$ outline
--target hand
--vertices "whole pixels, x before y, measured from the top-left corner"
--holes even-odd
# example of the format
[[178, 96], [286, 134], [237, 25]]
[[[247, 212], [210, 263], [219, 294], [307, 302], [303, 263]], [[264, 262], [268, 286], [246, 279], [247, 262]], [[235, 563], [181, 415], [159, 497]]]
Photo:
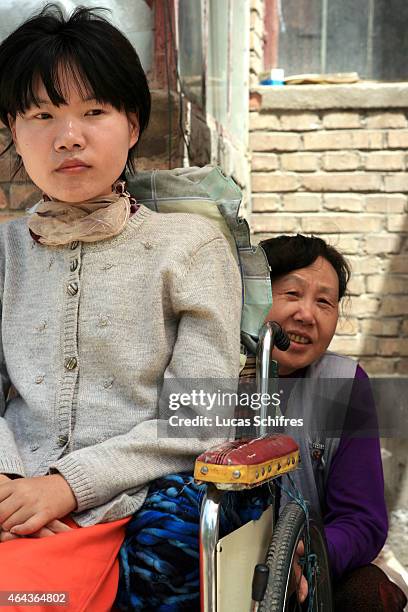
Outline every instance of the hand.
[[297, 548], [294, 555], [293, 564], [293, 572], [292, 577], [294, 577], [294, 584], [291, 584], [292, 590], [296, 590], [299, 603], [303, 603], [306, 599], [308, 594], [308, 584], [306, 579], [302, 572], [302, 567], [299, 562], [299, 560], [304, 554], [304, 545], [303, 541], [299, 541]]
[[[4, 474], [0, 474], [0, 485], [10, 480], [9, 477]], [[0, 526], [0, 542], [7, 541], [3, 539], [3, 534], [5, 534], [9, 535], [8, 532], [3, 532]], [[11, 536], [11, 539], [13, 539], [18, 536]]]
[[30, 535], [26, 536], [22, 536], [14, 535], [8, 531], [4, 531], [0, 530], [0, 543], [16, 539], [21, 539], [21, 537], [38, 538], [53, 536], [58, 533], [67, 532], [73, 529], [61, 521], [55, 520], [49, 523], [36, 532]]
[[[17, 539], [18, 537], [19, 536], [14, 536], [5, 531], [3, 531], [0, 526], [0, 542], [3, 542], [12, 539]], [[7, 481], [11, 480], [9, 477], [4, 474], [0, 474], [0, 485], [7, 482]]]
[[70, 487], [64, 478], [59, 473], [40, 477], [26, 478], [5, 481], [2, 479], [0, 483], [0, 524], [4, 532], [8, 531], [13, 535], [32, 535], [56, 519], [61, 518], [73, 511], [77, 506], [76, 500]]

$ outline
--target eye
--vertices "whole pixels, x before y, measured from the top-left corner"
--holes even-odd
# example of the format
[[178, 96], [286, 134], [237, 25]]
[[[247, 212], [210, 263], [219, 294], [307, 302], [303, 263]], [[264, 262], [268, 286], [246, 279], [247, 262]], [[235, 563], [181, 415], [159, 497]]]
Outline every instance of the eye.
[[87, 111], [86, 115], [91, 116], [98, 116], [104, 113], [105, 112], [103, 109], [99, 108], [94, 108], [96, 109], [92, 109], [88, 111]]
[[332, 303], [328, 300], [325, 298], [319, 298], [318, 301], [318, 303], [323, 305], [326, 306], [332, 306]]
[[300, 294], [299, 291], [295, 290], [290, 290], [292, 291], [285, 291], [286, 295], [295, 297], [299, 297]]
[[52, 118], [52, 117], [49, 113], [43, 112], [41, 113], [37, 113], [35, 116], [36, 119], [42, 120], [46, 120]]

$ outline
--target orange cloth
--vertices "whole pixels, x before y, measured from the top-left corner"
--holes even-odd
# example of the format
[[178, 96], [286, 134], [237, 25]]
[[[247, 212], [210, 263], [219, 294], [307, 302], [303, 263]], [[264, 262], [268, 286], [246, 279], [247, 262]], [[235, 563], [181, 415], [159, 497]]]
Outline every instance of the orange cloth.
[[69, 601], [67, 605], [33, 605], [21, 604], [7, 605], [4, 609], [8, 611], [31, 612], [109, 612], [115, 599], [118, 585], [119, 569], [117, 555], [125, 535], [125, 526], [130, 519], [126, 518], [115, 522], [99, 524], [89, 527], [80, 528], [70, 519], [63, 520], [74, 530], [44, 538], [22, 538], [0, 544], [0, 591], [23, 591], [68, 592]]

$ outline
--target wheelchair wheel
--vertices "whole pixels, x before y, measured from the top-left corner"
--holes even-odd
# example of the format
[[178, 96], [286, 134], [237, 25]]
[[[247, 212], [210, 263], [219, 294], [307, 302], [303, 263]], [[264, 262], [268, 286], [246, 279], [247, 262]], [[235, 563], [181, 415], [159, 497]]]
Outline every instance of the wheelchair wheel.
[[303, 605], [298, 603], [296, 593], [295, 576], [292, 566], [295, 552], [299, 541], [303, 540], [306, 527], [306, 520], [304, 512], [296, 502], [290, 502], [285, 507], [277, 523], [268, 552], [266, 564], [269, 568], [269, 576], [267, 588], [263, 599], [259, 607], [259, 612], [293, 612], [297, 611], [332, 612], [332, 597], [329, 564], [324, 536], [320, 528], [313, 518], [309, 518], [309, 530], [311, 542], [311, 553], [315, 555], [316, 563], [311, 584], [308, 585], [309, 594]]

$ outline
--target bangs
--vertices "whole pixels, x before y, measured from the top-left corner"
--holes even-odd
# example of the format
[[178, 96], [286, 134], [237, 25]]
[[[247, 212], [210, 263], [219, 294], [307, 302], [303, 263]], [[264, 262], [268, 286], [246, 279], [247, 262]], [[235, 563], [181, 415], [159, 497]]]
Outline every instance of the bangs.
[[16, 104], [15, 108], [17, 113], [23, 113], [32, 106], [39, 106], [42, 101], [42, 97], [38, 94], [42, 83], [52, 104], [56, 106], [67, 104], [69, 85], [70, 82], [74, 84], [75, 89], [83, 100], [97, 97], [85, 75], [74, 64], [60, 63], [52, 66], [45, 66], [42, 70], [37, 68], [35, 72], [30, 75], [27, 75], [27, 79], [21, 79], [14, 97]]
[[[112, 72], [105, 69], [103, 74], [97, 66], [113, 63], [106, 57], [98, 58], [80, 45], [75, 48], [71, 41], [62, 41], [66, 44], [54, 40], [51, 48], [49, 42], [36, 49], [34, 54], [27, 49], [27, 53], [21, 54], [19, 61], [14, 67], [8, 70], [8, 77], [9, 85], [6, 105], [10, 114], [14, 117], [25, 112], [29, 107], [40, 105], [39, 87], [43, 84], [51, 103], [56, 106], [67, 104], [67, 99], [69, 88], [69, 82], [73, 83], [78, 94], [83, 100], [94, 99], [101, 103], [109, 103], [118, 110], [124, 109], [123, 96], [119, 96], [120, 88], [114, 87], [115, 79], [105, 77]], [[113, 71], [115, 66], [110, 67]]]

